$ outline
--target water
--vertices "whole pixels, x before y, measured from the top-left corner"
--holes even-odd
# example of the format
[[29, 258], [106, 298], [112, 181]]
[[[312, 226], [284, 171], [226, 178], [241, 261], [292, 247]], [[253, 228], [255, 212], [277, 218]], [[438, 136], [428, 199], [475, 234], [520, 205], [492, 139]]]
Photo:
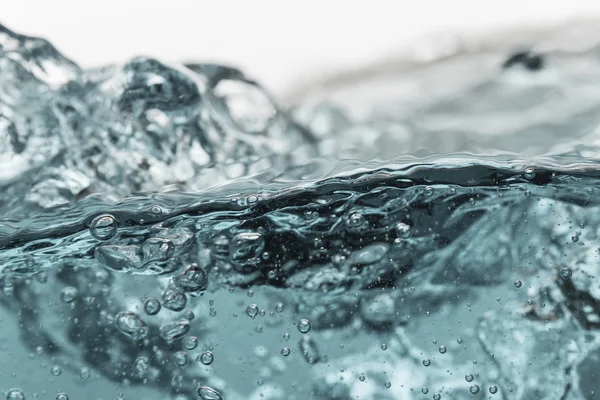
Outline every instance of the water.
[[[412, 90], [414, 104], [382, 96], [373, 112], [360, 116], [328, 104], [305, 104], [289, 109], [279, 106], [260, 86], [233, 68], [206, 64], [171, 66], [146, 57], [92, 70], [82, 70], [44, 41], [0, 29], [0, 186], [0, 253], [3, 261], [0, 276], [0, 392], [8, 399], [307, 399], [597, 399], [596, 377], [600, 361], [600, 286], [599, 282], [600, 178], [598, 171], [600, 104], [595, 49], [574, 53], [502, 55], [492, 67], [456, 82], [448, 65], [472, 67], [470, 55], [459, 56], [405, 74], [438, 74], [436, 91]], [[346, 93], [359, 93], [360, 82], [345, 88]], [[353, 97], [354, 105], [370, 98]]]

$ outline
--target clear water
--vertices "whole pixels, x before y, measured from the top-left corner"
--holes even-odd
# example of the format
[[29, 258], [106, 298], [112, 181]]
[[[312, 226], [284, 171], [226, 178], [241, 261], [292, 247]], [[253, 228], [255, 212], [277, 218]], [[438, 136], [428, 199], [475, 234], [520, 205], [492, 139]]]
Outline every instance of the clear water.
[[[594, 49], [578, 54], [550, 53], [542, 57], [480, 54], [475, 69], [471, 55], [458, 56], [403, 73], [404, 81], [378, 76], [388, 85], [361, 82], [335, 90], [340, 107], [310, 101], [289, 110], [277, 105], [266, 91], [233, 68], [204, 64], [174, 66], [138, 57], [124, 64], [85, 71], [58, 53], [49, 43], [0, 28], [0, 289], [0, 392], [8, 399], [202, 399], [524, 399], [597, 399], [600, 361], [600, 179], [598, 166], [600, 107], [599, 64]], [[371, 104], [372, 110], [357, 117], [349, 105]]]

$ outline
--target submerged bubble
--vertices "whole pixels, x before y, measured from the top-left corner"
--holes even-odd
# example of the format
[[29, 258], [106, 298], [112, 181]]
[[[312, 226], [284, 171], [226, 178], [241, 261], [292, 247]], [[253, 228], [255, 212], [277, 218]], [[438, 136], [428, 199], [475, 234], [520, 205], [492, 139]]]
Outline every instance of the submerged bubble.
[[411, 227], [407, 224], [403, 222], [401, 222], [396, 225], [396, 234], [398, 238], [408, 238], [411, 234]]
[[518, 280], [515, 280], [514, 282], [514, 286], [517, 288], [521, 288], [522, 286], [522, 281]]
[[391, 386], [391, 382], [387, 381], [386, 381], [384, 385], [386, 388], [390, 388]]
[[159, 313], [162, 307], [160, 302], [158, 299], [152, 298], [147, 300], [146, 300], [144, 304], [144, 308], [145, 312], [149, 315], [155, 315]]
[[281, 354], [284, 356], [288, 356], [291, 352], [291, 350], [287, 347], [285, 347], [281, 350]]
[[163, 324], [159, 330], [160, 336], [164, 339], [169, 343], [170, 343], [184, 336], [189, 332], [190, 328], [189, 321], [185, 320], [180, 320]]
[[441, 354], [445, 354], [447, 351], [446, 347], [442, 345], [442, 346], [439, 347], [439, 351]]
[[25, 400], [25, 396], [23, 392], [19, 389], [11, 389], [7, 392], [6, 396], [6, 400]]
[[473, 385], [470, 387], [470, 391], [472, 394], [476, 394], [480, 392], [480, 388], [479, 385]]
[[212, 352], [208, 351], [204, 351], [199, 357], [198, 360], [203, 364], [209, 366], [207, 365], [211, 365], [214, 360], [214, 356]]
[[140, 356], [134, 361], [133, 366], [133, 372], [135, 376], [139, 376], [140, 377], [144, 375], [148, 370], [150, 365], [150, 361], [148, 357], [144, 356]]
[[524, 176], [525, 178], [530, 180], [534, 178], [536, 174], [534, 169], [530, 167], [528, 168], [526, 168], [524, 172]]
[[188, 362], [188, 358], [189, 360], [187, 353], [183, 351], [179, 351], [174, 354], [174, 358], [175, 362], [178, 366], [185, 366]]
[[301, 319], [298, 324], [297, 329], [298, 327], [299, 332], [304, 333], [308, 333], [311, 329], [311, 322], [306, 319]]
[[148, 328], [146, 324], [136, 313], [130, 312], [120, 312], [116, 317], [115, 321], [115, 325], [118, 330], [125, 335], [135, 340], [141, 340], [146, 338], [148, 334]]
[[561, 269], [561, 276], [566, 279], [570, 278], [572, 276], [572, 272], [571, 268], [567, 267], [565, 267]]
[[468, 382], [472, 382], [474, 380], [474, 376], [472, 374], [469, 374], [465, 375], [465, 380]]
[[424, 359], [422, 362], [422, 364], [426, 367], [430, 366], [431, 365], [431, 361], [428, 359]]
[[61, 367], [57, 365], [53, 365], [51, 368], [51, 374], [54, 376], [60, 376], [62, 372], [62, 371]]
[[493, 385], [489, 387], [489, 392], [492, 394], [496, 394], [498, 391], [498, 387], [494, 385]]
[[191, 264], [185, 268], [179, 275], [174, 278], [174, 283], [184, 291], [189, 292], [197, 292], [206, 289], [208, 282], [208, 276], [205, 270], [201, 268], [196, 264]]
[[436, 392], [433, 396], [433, 400], [439, 400], [441, 399], [441, 395], [437, 393]]
[[255, 304], [251, 304], [247, 307], [246, 312], [246, 314], [251, 318], [253, 319], [258, 315], [259, 311], [258, 306]]
[[260, 261], [260, 256], [264, 249], [265, 243], [263, 235], [257, 232], [242, 232], [235, 235], [231, 240], [229, 246], [229, 250], [230, 260], [236, 270], [241, 273], [247, 273], [254, 272], [257, 268]]
[[430, 390], [426, 387], [422, 387], [421, 391], [423, 394], [427, 394], [429, 391]]
[[67, 394], [62, 392], [57, 394], [55, 400], [69, 400], [69, 398]]
[[148, 238], [142, 245], [142, 258], [144, 263], [156, 261], [165, 261], [171, 258], [175, 252], [175, 246], [170, 240], [161, 238]]
[[223, 400], [223, 398], [219, 392], [212, 388], [207, 386], [200, 386], [197, 388], [197, 392], [198, 400]]
[[61, 293], [61, 300], [65, 303], [70, 303], [74, 301], [78, 294], [78, 290], [75, 287], [69, 286], [63, 289]]
[[92, 220], [89, 227], [91, 235], [95, 238], [99, 240], [107, 240], [113, 237], [116, 233], [118, 228], [117, 223], [115, 219], [112, 215], [108, 214], [104, 214], [96, 217]]
[[180, 311], [184, 309], [187, 303], [187, 298], [185, 294], [181, 290], [181, 289], [174, 285], [168, 285], [164, 292], [162, 296], [163, 302], [163, 306], [173, 311]]
[[198, 338], [195, 336], [188, 336], [183, 339], [182, 344], [183, 348], [187, 350], [193, 350], [197, 347], [198, 343]]

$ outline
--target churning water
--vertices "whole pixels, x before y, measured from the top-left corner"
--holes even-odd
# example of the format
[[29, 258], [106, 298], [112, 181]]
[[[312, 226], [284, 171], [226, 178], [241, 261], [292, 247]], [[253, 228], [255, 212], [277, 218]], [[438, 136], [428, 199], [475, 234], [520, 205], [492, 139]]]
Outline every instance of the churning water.
[[[462, 55], [420, 66], [396, 81], [380, 76], [358, 90], [337, 91], [349, 104], [368, 103], [373, 109], [358, 119], [350, 110], [310, 101], [284, 110], [257, 84], [233, 68], [206, 64], [171, 66], [149, 58], [136, 58], [122, 65], [84, 70], [58, 53], [48, 42], [0, 29], [0, 384], [5, 399], [173, 400], [436, 399], [593, 399], [599, 397], [600, 345], [600, 132], [600, 65], [598, 51]], [[396, 99], [377, 95], [385, 91], [400, 94]], [[473, 60], [488, 66], [474, 69]]]

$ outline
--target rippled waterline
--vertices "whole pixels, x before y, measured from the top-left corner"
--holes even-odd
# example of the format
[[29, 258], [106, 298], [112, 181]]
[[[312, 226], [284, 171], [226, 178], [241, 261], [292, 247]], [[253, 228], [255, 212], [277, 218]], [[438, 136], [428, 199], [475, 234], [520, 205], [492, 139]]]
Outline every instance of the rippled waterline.
[[[472, 54], [425, 65], [415, 72], [416, 89], [389, 75], [383, 79], [397, 98], [376, 90], [378, 77], [335, 91], [332, 100], [347, 92], [348, 107], [311, 103], [284, 110], [257, 84], [233, 68], [207, 64], [169, 65], [141, 56], [121, 65], [85, 70], [63, 57], [49, 43], [0, 28], [0, 254], [3, 260], [0, 275], [0, 391], [9, 399], [272, 399], [593, 399], [599, 395], [595, 378], [600, 362], [599, 191], [597, 130], [600, 112], [593, 51], [501, 54], [489, 70], [473, 69]], [[372, 114], [350, 118], [352, 107], [371, 103]], [[457, 67], [478, 72], [459, 82], [451, 78]], [[432, 74], [440, 76], [434, 91], [427, 89]]]

